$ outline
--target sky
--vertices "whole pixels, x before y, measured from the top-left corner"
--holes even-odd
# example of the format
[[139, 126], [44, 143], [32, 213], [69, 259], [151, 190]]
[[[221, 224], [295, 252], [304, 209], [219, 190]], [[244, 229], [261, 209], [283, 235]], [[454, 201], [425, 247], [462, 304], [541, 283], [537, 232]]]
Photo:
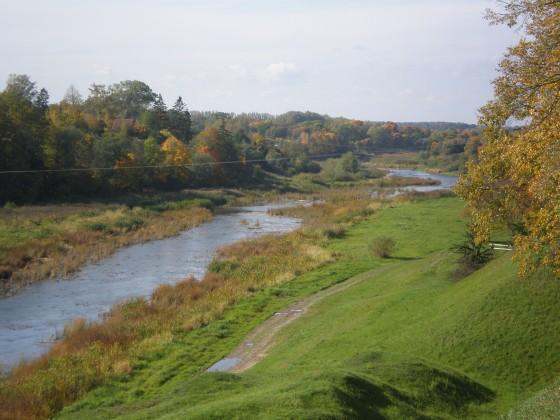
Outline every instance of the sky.
[[492, 97], [492, 84], [500, 58], [519, 37], [519, 33], [506, 27], [490, 26], [484, 18], [484, 10], [495, 5], [495, 0], [203, 0], [0, 0], [0, 90], [10, 73], [27, 74], [41, 87], [47, 88], [53, 101], [60, 100], [71, 83], [86, 97], [91, 82], [109, 84], [124, 80], [143, 80], [171, 105], [180, 94], [191, 109], [231, 112], [265, 112], [275, 114], [296, 110], [377, 121], [449, 121], [476, 122], [478, 108]]

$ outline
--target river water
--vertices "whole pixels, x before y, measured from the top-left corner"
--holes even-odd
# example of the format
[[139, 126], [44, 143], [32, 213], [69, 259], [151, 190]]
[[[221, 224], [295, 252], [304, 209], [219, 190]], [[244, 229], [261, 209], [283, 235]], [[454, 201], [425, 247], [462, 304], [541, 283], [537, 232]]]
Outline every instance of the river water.
[[123, 248], [111, 256], [97, 263], [86, 266], [69, 280], [58, 279], [37, 282], [14, 296], [0, 299], [0, 364], [5, 367], [12, 366], [21, 360], [38, 356], [46, 351], [68, 322], [78, 318], [95, 320], [115, 303], [132, 297], [149, 296], [156, 287], [164, 283], [173, 283], [192, 275], [201, 278], [219, 247], [245, 239], [271, 233], [284, 233], [298, 228], [301, 224], [298, 219], [268, 215], [267, 211], [280, 205], [260, 205], [241, 208], [234, 212], [216, 215], [213, 220], [174, 237]]
[[450, 176], [437, 174], [433, 174], [421, 171], [402, 169], [389, 169], [389, 176], [411, 177], [423, 179], [433, 179], [439, 181], [440, 185], [426, 186], [411, 186], [399, 188], [398, 191], [411, 191], [426, 192], [438, 190], [448, 190], [452, 188], [456, 185], [458, 178], [454, 176]]

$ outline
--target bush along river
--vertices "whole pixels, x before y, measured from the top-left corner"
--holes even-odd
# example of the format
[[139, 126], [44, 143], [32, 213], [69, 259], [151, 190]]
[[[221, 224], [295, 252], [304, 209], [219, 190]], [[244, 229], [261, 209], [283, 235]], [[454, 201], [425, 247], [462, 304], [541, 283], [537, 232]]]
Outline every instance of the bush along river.
[[35, 283], [15, 296], [0, 299], [0, 365], [5, 369], [12, 367], [21, 360], [36, 357], [47, 351], [52, 342], [61, 334], [66, 324], [75, 319], [82, 318], [94, 320], [110, 309], [114, 303], [135, 297], [149, 296], [156, 287], [164, 283], [173, 283], [192, 275], [202, 277], [218, 248], [241, 240], [272, 233], [284, 233], [298, 228], [302, 222], [295, 218], [272, 216], [267, 213], [269, 209], [295, 204], [291, 203], [242, 207], [233, 212], [216, 215], [213, 220], [174, 237], [131, 246], [118, 251], [110, 257], [85, 267], [69, 280], [57, 279]]

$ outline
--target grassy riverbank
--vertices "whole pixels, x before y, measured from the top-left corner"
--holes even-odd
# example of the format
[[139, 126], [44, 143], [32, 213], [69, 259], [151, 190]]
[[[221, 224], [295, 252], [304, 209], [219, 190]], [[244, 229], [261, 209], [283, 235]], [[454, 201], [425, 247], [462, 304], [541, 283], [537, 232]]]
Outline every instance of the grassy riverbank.
[[[143, 194], [132, 194], [86, 203], [65, 203], [16, 207], [9, 205], [0, 209], [0, 296], [12, 294], [29, 283], [53, 277], [67, 277], [87, 263], [97, 261], [108, 256], [121, 247], [171, 236], [209, 220], [215, 207], [226, 204], [239, 206], [272, 201], [282, 198], [307, 198], [306, 194], [329, 190], [333, 187], [328, 169], [320, 173], [291, 177], [268, 174], [262, 189], [237, 190], [233, 189], [191, 190], [175, 193], [156, 192]], [[383, 177], [383, 173], [366, 166], [357, 173], [346, 173], [347, 180], [334, 188], [351, 188], [355, 186], [377, 188], [395, 188], [407, 185], [432, 185], [435, 181], [415, 178]], [[333, 167], [338, 160], [328, 160], [326, 167]]]
[[96, 261], [109, 255], [120, 247], [171, 236], [211, 219], [214, 206], [225, 204], [225, 199], [217, 194], [161, 193], [163, 194], [127, 196], [113, 201], [81, 204], [42, 205], [0, 209], [0, 294], [12, 293], [28, 283], [56, 276], [68, 276], [88, 262]]
[[[443, 198], [387, 206], [369, 215], [365, 215], [337, 238], [324, 242], [324, 249], [336, 259], [274, 286], [253, 291], [225, 310], [221, 316], [201, 327], [177, 336], [156, 353], [146, 357], [129, 373], [98, 388], [64, 411], [63, 418], [154, 418], [165, 416], [170, 418], [317, 417], [331, 416], [341, 418], [381, 415], [391, 418], [416, 417], [493, 417], [517, 404], [552, 381], [560, 369], [560, 325], [555, 311], [560, 294], [559, 282], [542, 273], [529, 280], [519, 281], [508, 254], [498, 258], [482, 269], [459, 282], [450, 280], [457, 258], [448, 249], [461, 239], [465, 223], [460, 216], [462, 206], [457, 199]], [[204, 373], [206, 368], [232, 351], [248, 332], [276, 311], [301, 298], [359, 274], [360, 278], [356, 285], [317, 303], [308, 313], [281, 331], [271, 352], [262, 362], [244, 374]], [[390, 236], [398, 243], [393, 259], [372, 258], [368, 248], [372, 238], [380, 235]]]
[[[462, 239], [466, 223], [460, 201], [440, 193], [414, 194], [389, 202], [371, 200], [369, 186], [357, 186], [337, 190], [326, 189], [313, 193], [320, 202], [309, 208], [277, 209], [277, 213], [302, 217], [305, 227], [288, 235], [264, 237], [225, 247], [200, 283], [189, 279], [176, 285], [160, 286], [148, 300], [137, 299], [115, 306], [101, 323], [89, 324], [79, 320], [66, 328], [65, 335], [44, 357], [18, 366], [0, 386], [0, 418], [49, 418], [68, 405], [61, 416], [71, 418], [105, 418], [200, 417], [273, 416], [358, 417], [376, 413], [393, 418], [428, 416], [496, 416], [548, 384], [558, 372], [558, 321], [554, 315], [560, 287], [545, 275], [521, 283], [508, 256], [500, 257], [481, 270], [458, 282], [451, 279], [458, 257], [448, 250]], [[231, 352], [252, 329], [286, 306], [353, 277], [352, 287], [318, 302], [310, 312], [279, 333], [269, 357], [242, 375], [204, 373], [208, 367]], [[390, 237], [398, 246], [390, 259], [373, 256], [369, 245], [377, 237]]]
[[[212, 264], [210, 272], [199, 282], [189, 279], [174, 286], [162, 286], [154, 291], [151, 300], [137, 299], [115, 306], [102, 322], [88, 325], [78, 320], [66, 329], [64, 338], [55, 344], [45, 356], [17, 367], [0, 386], [0, 412], [23, 417], [48, 417], [92, 388], [115, 378], [123, 378], [143, 365], [145, 359], [155, 357], [177, 340], [190, 337], [189, 331], [197, 332], [221, 317], [225, 310], [246, 297], [265, 289], [270, 293], [271, 288], [289, 282], [303, 273], [337, 258], [322, 247], [330, 238], [333, 224], [355, 222], [373, 211], [368, 189], [352, 190], [335, 194], [339, 201], [344, 197], [353, 197], [342, 213], [336, 205], [315, 207], [309, 210], [321, 215], [322, 224], [280, 237], [270, 236], [224, 248], [220, 259]], [[228, 335], [228, 328], [217, 327], [216, 336]]]
[[464, 162], [458, 162], [452, 159], [448, 156], [443, 156], [439, 158], [427, 158], [423, 157], [423, 152], [417, 151], [398, 151], [391, 153], [382, 153], [376, 154], [371, 158], [370, 162], [373, 166], [381, 168], [393, 168], [419, 170], [439, 174], [456, 176], [461, 174], [464, 169]]

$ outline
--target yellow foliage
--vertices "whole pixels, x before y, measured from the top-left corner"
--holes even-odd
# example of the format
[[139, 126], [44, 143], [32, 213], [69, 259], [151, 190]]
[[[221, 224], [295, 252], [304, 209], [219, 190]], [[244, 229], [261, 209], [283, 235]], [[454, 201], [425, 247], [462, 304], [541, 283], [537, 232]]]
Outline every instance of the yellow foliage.
[[[170, 136], [164, 141], [160, 147], [164, 155], [164, 163], [171, 166], [178, 165], [189, 165], [192, 161], [191, 153], [189, 147], [172, 135], [168, 135]], [[170, 175], [176, 180], [185, 183], [189, 176], [189, 171], [187, 167], [179, 166], [175, 168], [170, 168], [165, 171], [165, 174]]]
[[[560, 65], [560, 13], [554, 3], [541, 0], [512, 0], [505, 3], [505, 11], [490, 16], [495, 22], [513, 24], [521, 20], [529, 37], [520, 41], [518, 45], [510, 49], [500, 65], [501, 72], [495, 83], [495, 99], [482, 109], [480, 123], [484, 130], [485, 143], [480, 149], [477, 163], [469, 162], [467, 175], [461, 178], [457, 190], [460, 195], [467, 200], [474, 224], [476, 239], [480, 242], [488, 239], [490, 230], [496, 223], [505, 224], [513, 232], [516, 258], [520, 263], [520, 275], [526, 275], [540, 266], [552, 267], [560, 276], [560, 142], [557, 137], [560, 132], [560, 80], [557, 69]], [[506, 125], [513, 118], [526, 124], [522, 127], [514, 130]]]
[[256, 133], [251, 136], [252, 143], [253, 142], [256, 146], [260, 146], [264, 144], [265, 140], [264, 135], [263, 137], [260, 133]]
[[186, 145], [175, 137], [171, 135], [161, 144], [161, 149], [164, 153], [165, 159], [166, 164], [191, 164], [191, 154], [189, 149], [187, 145]]

